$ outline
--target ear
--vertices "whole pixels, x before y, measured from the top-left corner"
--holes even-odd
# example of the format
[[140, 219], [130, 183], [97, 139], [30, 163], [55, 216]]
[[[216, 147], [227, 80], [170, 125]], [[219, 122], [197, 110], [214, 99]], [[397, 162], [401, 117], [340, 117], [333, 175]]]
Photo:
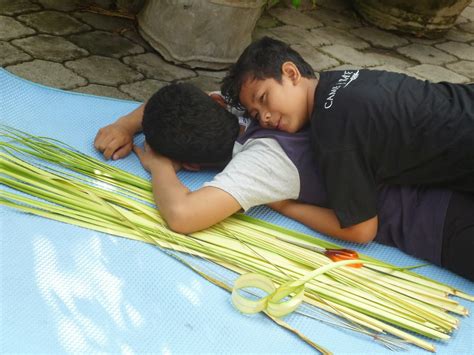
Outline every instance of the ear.
[[293, 84], [298, 84], [301, 79], [301, 74], [297, 67], [293, 62], [289, 61], [288, 61], [282, 64], [282, 74], [287, 77], [291, 80]]
[[209, 95], [211, 98], [221, 106], [224, 108], [227, 108], [227, 105], [224, 99], [221, 95], [214, 93]]
[[200, 171], [201, 169], [201, 168], [200, 164], [192, 163], [182, 163], [182, 167], [186, 170], [191, 171]]

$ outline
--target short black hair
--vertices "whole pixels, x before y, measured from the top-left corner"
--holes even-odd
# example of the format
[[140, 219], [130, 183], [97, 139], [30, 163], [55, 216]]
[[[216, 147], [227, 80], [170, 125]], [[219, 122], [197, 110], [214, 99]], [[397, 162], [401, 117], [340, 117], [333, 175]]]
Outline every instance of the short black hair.
[[240, 56], [235, 64], [231, 66], [226, 77], [222, 80], [221, 91], [227, 101], [230, 105], [238, 108], [242, 108], [239, 97], [242, 84], [248, 79], [257, 79], [261, 80], [271, 78], [281, 82], [282, 78], [282, 65], [286, 62], [290, 61], [294, 63], [303, 77], [310, 78], [316, 78], [314, 71], [310, 65], [305, 61], [299, 53], [290, 47], [287, 43], [268, 37], [263, 37], [249, 45]]
[[200, 89], [188, 83], [171, 84], [160, 89], [149, 99], [145, 106], [144, 110], [142, 126], [146, 141], [154, 151], [175, 160], [188, 163], [201, 163], [221, 164], [231, 159], [233, 147], [239, 132], [238, 118], [226, 110]]

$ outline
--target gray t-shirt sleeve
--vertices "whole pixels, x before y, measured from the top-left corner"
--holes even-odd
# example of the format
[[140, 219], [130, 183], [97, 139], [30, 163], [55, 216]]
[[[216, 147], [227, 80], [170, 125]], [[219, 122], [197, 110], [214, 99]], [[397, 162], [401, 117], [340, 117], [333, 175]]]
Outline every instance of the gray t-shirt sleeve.
[[210, 186], [218, 188], [227, 192], [235, 198], [243, 209], [247, 210], [251, 207], [277, 201], [288, 199], [297, 199], [300, 191], [300, 180], [298, 171], [296, 167], [283, 150], [276, 140], [269, 138], [261, 138], [257, 139], [250, 139], [243, 145], [236, 143], [234, 150], [234, 157], [222, 172], [215, 176], [213, 180], [204, 184], [204, 186]]

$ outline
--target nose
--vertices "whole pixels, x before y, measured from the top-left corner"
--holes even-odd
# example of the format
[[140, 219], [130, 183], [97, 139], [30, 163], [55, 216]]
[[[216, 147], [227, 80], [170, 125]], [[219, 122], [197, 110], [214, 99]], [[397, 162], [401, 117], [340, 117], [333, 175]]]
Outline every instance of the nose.
[[265, 125], [266, 127], [270, 122], [271, 116], [270, 112], [266, 111], [268, 112], [262, 112], [261, 116], [260, 114], [261, 122], [261, 123]]

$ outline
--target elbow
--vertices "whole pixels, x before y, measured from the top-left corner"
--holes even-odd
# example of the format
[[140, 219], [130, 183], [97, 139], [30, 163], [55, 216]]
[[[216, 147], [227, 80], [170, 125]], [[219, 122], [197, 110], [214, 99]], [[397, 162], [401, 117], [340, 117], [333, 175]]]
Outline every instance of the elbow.
[[353, 242], [361, 244], [367, 244], [374, 240], [377, 234], [378, 228], [378, 220], [376, 216], [368, 220], [347, 228], [347, 232], [351, 235], [349, 239]]
[[169, 229], [176, 233], [187, 234], [197, 231], [197, 229], [193, 228], [189, 221], [186, 210], [180, 207], [176, 207], [169, 210], [164, 213], [162, 213], [165, 220]]

